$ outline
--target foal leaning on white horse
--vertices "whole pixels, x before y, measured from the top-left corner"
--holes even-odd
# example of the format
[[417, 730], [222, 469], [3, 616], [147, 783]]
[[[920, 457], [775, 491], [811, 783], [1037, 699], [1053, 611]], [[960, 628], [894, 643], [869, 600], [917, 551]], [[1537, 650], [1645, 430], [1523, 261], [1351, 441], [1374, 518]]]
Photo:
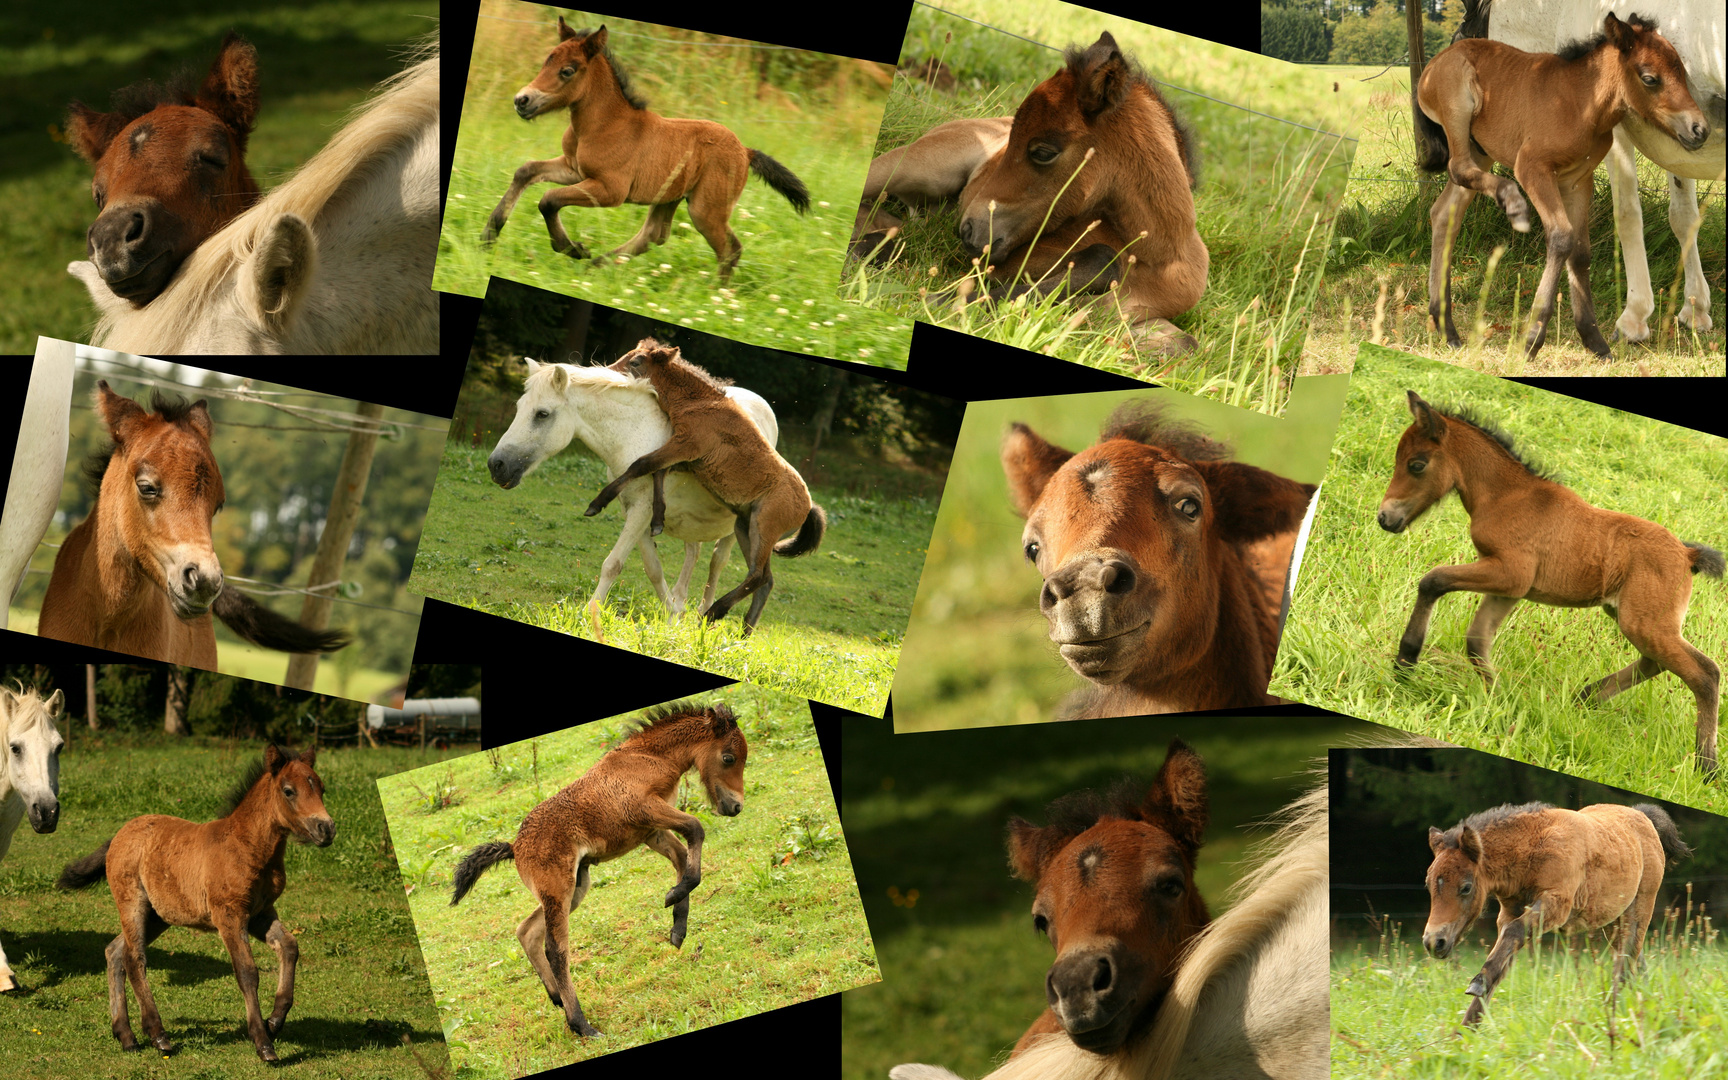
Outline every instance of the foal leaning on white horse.
[[[657, 403], [651, 385], [605, 367], [539, 363], [525, 357], [528, 373], [514, 420], [487, 460], [491, 476], [502, 488], [512, 489], [541, 463], [578, 439], [603, 460], [610, 478], [618, 476], [639, 457], [662, 446], [673, 435], [670, 422]], [[685, 564], [674, 588], [668, 593], [654, 542], [648, 534], [652, 504], [652, 479], [644, 477], [627, 483], [623, 489], [624, 527], [605, 561], [587, 609], [596, 639], [603, 640], [598, 614], [632, 547], [638, 549], [651, 585], [674, 618], [682, 614], [701, 542], [715, 543], [700, 611], [712, 604], [717, 580], [732, 548], [735, 516], [687, 472], [672, 472], [665, 481], [665, 531], [685, 544]], [[778, 442], [777, 418], [766, 401], [751, 391], [733, 385], [726, 391], [773, 446]]]
[[[58, 754], [65, 741], [55, 725], [63, 704], [63, 694], [58, 690], [45, 702], [35, 690], [15, 692], [0, 686], [0, 753], [5, 754], [0, 766], [0, 860], [9, 849], [14, 832], [27, 814], [35, 833], [54, 833], [59, 816], [58, 789]], [[0, 946], [0, 992], [19, 988], [3, 950]]]

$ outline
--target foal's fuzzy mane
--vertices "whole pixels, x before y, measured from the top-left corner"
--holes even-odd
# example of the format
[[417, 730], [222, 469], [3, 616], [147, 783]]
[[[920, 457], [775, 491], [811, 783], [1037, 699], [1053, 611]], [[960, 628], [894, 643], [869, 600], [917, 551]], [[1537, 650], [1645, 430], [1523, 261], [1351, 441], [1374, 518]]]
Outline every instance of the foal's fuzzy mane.
[[291, 176], [201, 244], [183, 263], [162, 293], [144, 308], [127, 311], [122, 318], [103, 313], [92, 333], [92, 343], [106, 342], [124, 320], [128, 342], [177, 342], [185, 339], [237, 269], [252, 255], [282, 214], [294, 213], [317, 232], [317, 215], [350, 183], [363, 183], [374, 164], [418, 136], [425, 127], [439, 123], [439, 69], [438, 38], [434, 35], [412, 48], [410, 66], [381, 83], [377, 92], [352, 110], [344, 126]]
[[[628, 73], [619, 62], [608, 44], [602, 47], [600, 54], [607, 62], [612, 72], [618, 89], [628, 104], [635, 110], [647, 110], [649, 101], [638, 91], [634, 88]], [[569, 40], [585, 39], [599, 28], [589, 27], [575, 30], [577, 37]]]
[[[83, 465], [82, 476], [87, 493], [94, 499], [99, 496], [102, 481], [117, 446], [111, 441], [107, 441], [101, 449], [90, 454]], [[194, 404], [180, 395], [166, 394], [159, 390], [153, 390], [151, 398], [151, 412], [167, 423], [176, 424], [184, 421]]]
[[[1156, 82], [1134, 58], [1118, 47], [1118, 52], [1127, 71], [1131, 84], [1144, 88], [1157, 108], [1168, 117], [1174, 132], [1179, 152], [1191, 189], [1198, 187], [1200, 176], [1200, 165], [1192, 131], [1161, 95]], [[1081, 81], [1090, 63], [1103, 61], [1104, 57], [1100, 55], [1094, 60], [1088, 60], [1097, 46], [1096, 42], [1092, 45], [1071, 45], [1064, 52], [1067, 69], [1076, 82]]]
[[1232, 459], [1233, 451], [1229, 445], [1208, 435], [1195, 422], [1178, 419], [1170, 415], [1167, 404], [1154, 401], [1133, 401], [1121, 405], [1111, 413], [1101, 432], [1100, 441], [1121, 438], [1166, 450], [1190, 462], [1222, 461]]
[[1429, 404], [1433, 410], [1449, 419], [1463, 423], [1477, 430], [1488, 437], [1515, 462], [1537, 478], [1559, 482], [1558, 476], [1549, 470], [1533, 463], [1518, 449], [1512, 436], [1470, 407]]
[[1505, 804], [1471, 814], [1442, 834], [1441, 842], [1449, 848], [1455, 849], [1459, 846], [1462, 829], [1467, 826], [1479, 832], [1483, 829], [1504, 823], [1512, 819], [1526, 814], [1542, 812], [1554, 808], [1550, 805], [1539, 801], [1520, 804]]
[[734, 712], [724, 703], [705, 705], [689, 700], [654, 707], [646, 711], [639, 717], [629, 722], [626, 743], [638, 736], [691, 716], [707, 715], [715, 719], [737, 721]]
[[[1606, 43], [1606, 33], [1599, 32], [1591, 37], [1577, 40], [1562, 45], [1555, 52], [1560, 59], [1567, 61], [1578, 61], [1590, 55]], [[1621, 20], [1634, 28], [1648, 31], [1657, 29], [1655, 23], [1644, 16], [1634, 13]]]
[[[252, 761], [223, 797], [217, 817], [224, 818], [233, 813], [266, 771], [265, 755], [261, 754]], [[277, 746], [278, 751], [282, 755], [284, 767], [289, 763], [301, 760], [301, 753]]]

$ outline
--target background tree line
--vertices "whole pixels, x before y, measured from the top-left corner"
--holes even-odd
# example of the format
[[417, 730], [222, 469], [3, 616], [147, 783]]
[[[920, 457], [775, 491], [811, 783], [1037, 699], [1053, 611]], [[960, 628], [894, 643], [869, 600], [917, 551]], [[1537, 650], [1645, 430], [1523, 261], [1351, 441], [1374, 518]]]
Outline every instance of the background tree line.
[[[1347, 64], [1390, 64], [1404, 57], [1408, 51], [1404, 0], [1262, 0], [1262, 53], [1293, 62]], [[1463, 19], [1462, 0], [1422, 0], [1425, 56], [1431, 57], [1449, 43]]]

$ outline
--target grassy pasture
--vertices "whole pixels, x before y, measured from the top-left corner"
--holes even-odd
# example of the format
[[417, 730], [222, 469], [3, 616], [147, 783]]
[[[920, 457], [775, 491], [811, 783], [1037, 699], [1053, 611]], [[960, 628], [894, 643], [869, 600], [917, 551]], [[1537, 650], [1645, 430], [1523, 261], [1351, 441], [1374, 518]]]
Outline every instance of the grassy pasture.
[[[1704, 218], [1697, 240], [1711, 296], [1712, 332], [1697, 335], [1676, 322], [1684, 283], [1678, 243], [1668, 223], [1667, 175], [1643, 157], [1638, 158], [1645, 240], [1656, 304], [1650, 341], [1639, 345], [1612, 341], [1614, 325], [1625, 305], [1625, 274], [1615, 228], [1606, 169], [1597, 169], [1589, 230], [1592, 241], [1591, 283], [1598, 321], [1614, 350], [1606, 363], [1582, 346], [1570, 316], [1569, 285], [1563, 284], [1546, 343], [1533, 364], [1526, 360], [1522, 341], [1547, 251], [1542, 228], [1516, 234], [1501, 211], [1484, 198], [1473, 199], [1458, 238], [1452, 267], [1455, 320], [1466, 345], [1460, 352], [1447, 345], [1443, 334], [1428, 329], [1429, 210], [1444, 179], [1415, 171], [1408, 68], [1338, 68], [1337, 83], [1356, 117], [1354, 131], [1361, 140], [1317, 295], [1303, 372], [1349, 371], [1358, 340], [1368, 340], [1500, 375], [1721, 375], [1723, 371], [1725, 258], [1723, 184], [1719, 181], [1698, 184]], [[1503, 244], [1507, 250], [1490, 273], [1490, 255]]]
[[457, 1077], [519, 1077], [875, 981], [880, 977], [822, 755], [804, 700], [748, 686], [734, 686], [698, 699], [726, 701], [736, 712], [750, 745], [743, 813], [732, 819], [713, 815], [698, 783], [687, 779], [678, 805], [701, 819], [706, 832], [701, 885], [692, 893], [687, 939], [679, 950], [667, 941], [672, 915], [662, 904], [671, 874], [669, 863], [647, 848], [591, 868], [591, 892], [571, 917], [572, 979], [586, 1016], [604, 1035], [583, 1041], [571, 1034], [522, 953], [514, 929], [534, 907], [511, 864], [492, 868], [458, 907], [450, 907], [451, 871], [468, 848], [483, 841], [512, 838], [529, 810], [583, 773], [626, 733], [622, 716], [380, 780], [379, 787], [402, 858], [402, 887], [407, 890]]
[[1023, 0], [1012, 4], [949, 4], [954, 12], [991, 25], [981, 26], [923, 7], [914, 7], [902, 56], [909, 59], [941, 58], [956, 71], [960, 85], [950, 94], [898, 76], [876, 151], [908, 143], [939, 123], [960, 117], [1011, 115], [1029, 90], [1062, 66], [1061, 54], [1009, 35], [1024, 35], [1048, 46], [1089, 45], [1105, 30], [1160, 83], [1163, 96], [1195, 133], [1201, 173], [1195, 196], [1199, 233], [1211, 252], [1207, 292], [1194, 310], [1173, 320], [1201, 342], [1198, 353], [1172, 359], [1135, 353], [1121, 317], [1103, 303], [1085, 320], [1066, 302], [954, 305], [951, 297], [962, 279], [984, 289], [959, 238], [953, 207], [908, 216], [904, 251], [887, 266], [854, 265], [847, 291], [864, 304], [1261, 411], [1278, 413], [1288, 395], [1337, 206], [1355, 142], [1280, 121], [1281, 117], [1330, 132], [1348, 132], [1349, 120], [1324, 82], [1292, 65], [1050, 0]]
[[[68, 894], [52, 886], [64, 864], [92, 852], [135, 815], [160, 812], [204, 822], [218, 813], [220, 799], [262, 747], [200, 737], [174, 743], [106, 734], [93, 740], [78, 732], [61, 762], [61, 819], [56, 833], [39, 836], [22, 827], [0, 869], [0, 932], [25, 991], [0, 997], [0, 1039], [12, 1069], [32, 1078], [207, 1079], [260, 1073], [228, 954], [216, 935], [172, 927], [146, 951], [152, 988], [175, 1054], [123, 1054], [110, 1033], [104, 947], [120, 931], [114, 901], [105, 882]], [[283, 1067], [298, 1076], [351, 1080], [420, 1078], [445, 1065], [446, 1055], [407, 904], [399, 892], [396, 858], [374, 782], [378, 776], [432, 759], [412, 750], [320, 750], [317, 765], [338, 835], [329, 849], [287, 845], [287, 888], [276, 908], [300, 945], [294, 1006], [276, 1046]], [[270, 947], [252, 942], [265, 1010], [276, 983], [277, 961]], [[142, 1033], [136, 997], [128, 992], [134, 1032]]]
[[9, 5], [0, 19], [0, 198], [9, 209], [0, 219], [0, 248], [6, 252], [7, 273], [0, 280], [0, 353], [30, 354], [39, 335], [85, 342], [96, 316], [86, 288], [65, 272], [68, 262], [85, 257], [85, 233], [95, 218], [90, 169], [64, 141], [63, 120], [71, 99], [107, 110], [111, 92], [140, 79], [164, 80], [182, 67], [206, 73], [226, 32], [236, 29], [258, 48], [262, 104], [246, 162], [262, 189], [269, 191], [326, 143], [348, 110], [366, 97], [377, 82], [400, 69], [397, 47], [436, 29], [439, 6], [418, 0], [383, 0], [357, 5], [333, 1], [254, 3], [241, 8], [209, 5], [198, 0], [164, 0], [147, 5], [97, 0], [72, 9], [42, 3]]
[[1426, 957], [1419, 943], [1389, 923], [1379, 941], [1334, 941], [1332, 964], [1332, 1077], [1337, 1080], [1448, 1078], [1515, 1075], [1546, 1080], [1565, 1078], [1688, 1078], [1724, 1075], [1728, 1068], [1721, 1027], [1728, 1016], [1728, 953], [1709, 918], [1657, 912], [1645, 948], [1645, 969], [1611, 997], [1613, 954], [1603, 934], [1549, 935], [1521, 951], [1475, 1031], [1459, 1023], [1469, 998], [1461, 992], [1481, 966], [1492, 943], [1492, 928], [1442, 962]]
[[[662, 116], [712, 119], [727, 125], [747, 147], [763, 150], [799, 176], [811, 193], [811, 211], [801, 218], [781, 195], [751, 175], [730, 222], [744, 248], [730, 288], [720, 288], [713, 250], [690, 223], [686, 208], [677, 211], [668, 242], [620, 265], [598, 265], [554, 253], [535, 203], [550, 185], [528, 187], [490, 253], [479, 243], [488, 217], [523, 161], [555, 158], [569, 117], [563, 112], [526, 123], [515, 114], [510, 99], [534, 76], [557, 39], [556, 10], [509, 0], [486, 0], [481, 4], [433, 287], [480, 297], [491, 274], [774, 348], [905, 368], [912, 320], [844, 305], [836, 292], [841, 262], [882, 109], [884, 89], [843, 59], [830, 86], [807, 90], [760, 81], [753, 52], [734, 41], [606, 16], [564, 12], [572, 28], [607, 25], [610, 49], [654, 111]], [[561, 217], [571, 238], [600, 256], [636, 234], [648, 207], [628, 204], [611, 209], [565, 209]]]
[[880, 1080], [895, 1064], [918, 1061], [947, 1066], [965, 1077], [981, 1077], [1001, 1062], [1020, 1034], [1045, 1009], [1044, 977], [1054, 955], [1030, 923], [1031, 886], [1013, 879], [1006, 865], [1004, 835], [1011, 814], [1044, 825], [1049, 801], [1081, 788], [1107, 788], [1126, 774], [1149, 783], [1174, 736], [1189, 742], [1206, 763], [1211, 817], [1194, 878], [1214, 917], [1223, 912], [1225, 892], [1244, 870], [1263, 823], [1311, 784], [1310, 759], [1373, 729], [1348, 717], [1235, 718], [1208, 715], [1079, 721], [1062, 725], [894, 734], [886, 721], [860, 720], [846, 724], [843, 788], [849, 842], [882, 966], [883, 982], [842, 995], [842, 1076], [847, 1080]]
[[[753, 636], [741, 636], [743, 605], [717, 625], [690, 615], [674, 624], [648, 582], [634, 551], [607, 599], [601, 623], [608, 644], [870, 714], [883, 712], [934, 519], [939, 481], [907, 475], [913, 486], [896, 485], [885, 469], [853, 468], [843, 439], [826, 443], [809, 480], [812, 498], [828, 511], [829, 525], [819, 550], [796, 559], [775, 558], [773, 593]], [[448, 443], [410, 586], [417, 593], [576, 636], [592, 638], [586, 607], [604, 558], [617, 539], [623, 518], [617, 508], [589, 520], [581, 511], [608, 479], [604, 465], [577, 445], [543, 463], [519, 488], [507, 492], [492, 483], [485, 463], [491, 447], [473, 448]], [[683, 562], [683, 544], [665, 535], [657, 544], [670, 589]], [[745, 564], [735, 549], [717, 584], [716, 596], [741, 582]], [[780, 451], [791, 462], [803, 457], [802, 432], [782, 429]], [[690, 590], [699, 601], [711, 550], [705, 544]], [[836, 462], [834, 474], [823, 467], [823, 460]]]
[[968, 409], [930, 544], [930, 553], [907, 631], [905, 657], [893, 682], [894, 720], [900, 730], [1035, 722], [1052, 717], [1062, 699], [1085, 683], [1056, 655], [1037, 601], [1040, 578], [1021, 553], [1022, 520], [1013, 512], [999, 458], [1001, 438], [1011, 422], [1024, 422], [1045, 438], [1073, 451], [1092, 445], [1109, 413], [1126, 401], [1154, 400], [1235, 445], [1238, 459], [1308, 483], [1320, 480], [1344, 395], [1343, 379], [1299, 380], [1284, 417], [1276, 419], [1168, 390], [1132, 391], [973, 403]]
[[[1519, 446], [1590, 503], [1652, 520], [1682, 538], [1721, 548], [1728, 542], [1723, 440], [1468, 370], [1364, 344], [1356, 364], [1309, 546], [1271, 683], [1273, 694], [1719, 813], [1728, 811], [1724, 787], [1701, 780], [1693, 764], [1695, 700], [1682, 682], [1665, 673], [1601, 705], [1581, 706], [1573, 700], [1580, 687], [1630, 663], [1636, 652], [1600, 611], [1520, 603], [1503, 625], [1494, 645], [1497, 684], [1490, 692], [1463, 653], [1464, 632], [1479, 602], [1472, 593], [1446, 597], [1437, 604], [1422, 656], [1407, 677], [1394, 678], [1392, 659], [1415, 598], [1415, 584], [1430, 568], [1475, 560], [1462, 505], [1449, 497], [1399, 536], [1381, 531], [1374, 518], [1391, 472], [1397, 440], [1410, 421], [1404, 391], [1414, 389], [1429, 401], [1474, 407], [1514, 436]], [[1685, 638], [1720, 663], [1728, 659], [1728, 584], [1698, 575], [1684, 626]]]

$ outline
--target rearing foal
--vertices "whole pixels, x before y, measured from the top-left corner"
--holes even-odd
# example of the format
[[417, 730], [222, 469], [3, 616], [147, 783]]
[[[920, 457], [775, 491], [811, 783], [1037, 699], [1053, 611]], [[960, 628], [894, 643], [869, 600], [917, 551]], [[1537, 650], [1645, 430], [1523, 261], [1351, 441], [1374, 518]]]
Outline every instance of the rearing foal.
[[[164, 1055], [172, 1050], [146, 978], [145, 948], [171, 925], [217, 933], [228, 951], [245, 1004], [248, 1031], [262, 1060], [277, 1061], [272, 1038], [281, 1032], [292, 1003], [298, 945], [273, 908], [287, 886], [283, 858], [287, 839], [327, 848], [337, 830], [323, 803], [324, 785], [314, 768], [316, 749], [295, 753], [271, 745], [229, 793], [222, 817], [202, 825], [162, 814], [134, 818], [96, 852], [66, 865], [57, 885], [77, 890], [107, 877], [120, 915], [121, 933], [106, 947], [112, 1029], [123, 1050], [139, 1049], [129, 1021], [125, 992], [128, 980], [138, 998], [146, 1037]], [[273, 1012], [264, 1019], [258, 1000], [258, 973], [246, 936], [268, 943], [277, 954], [281, 969]]]
[[95, 168], [91, 191], [100, 214], [87, 232], [87, 253], [110, 291], [135, 305], [144, 306], [161, 293], [183, 261], [198, 246], [259, 199], [259, 188], [242, 160], [260, 102], [257, 54], [251, 43], [230, 32], [204, 80], [195, 88], [184, 77], [163, 85], [145, 81], [114, 93], [114, 112], [100, 113], [75, 100], [70, 107], [66, 132], [73, 149]]
[[58, 553], [41, 609], [38, 632], [42, 636], [209, 669], [218, 666], [212, 613], [245, 639], [267, 648], [290, 652], [326, 652], [347, 646], [351, 638], [341, 631], [313, 631], [263, 606], [236, 589], [228, 589], [213, 546], [212, 519], [226, 499], [221, 474], [210, 447], [213, 426], [206, 404], [155, 394], [152, 412], [112, 391], [105, 380], [98, 383], [94, 402], [113, 443], [85, 465], [86, 480], [96, 489], [97, 501], [88, 517], [70, 532]]
[[[1493, 196], [1518, 232], [1530, 230], [1529, 209], [1519, 183], [1540, 216], [1547, 233], [1547, 262], [1535, 296], [1535, 323], [1525, 339], [1529, 356], [1540, 350], [1555, 306], [1562, 264], [1569, 274], [1574, 319], [1585, 346], [1603, 358], [1611, 352], [1597, 325], [1590, 288], [1588, 222], [1594, 171], [1613, 145], [1613, 129], [1631, 111], [1693, 151], [1709, 137], [1709, 124], [1688, 90], [1686, 72], [1676, 51], [1646, 18], [1632, 14], [1625, 23], [1609, 13], [1601, 35], [1551, 54], [1528, 53], [1497, 41], [1475, 38], [1458, 41], [1440, 53], [1423, 71], [1415, 92], [1419, 169], [1448, 174], [1448, 182], [1431, 209], [1432, 245], [1429, 287], [1431, 320], [1453, 346], [1462, 345], [1452, 317], [1450, 259], [1467, 204], [1477, 192]], [[1512, 168], [1517, 184], [1490, 172], [1495, 160]]]
[[745, 148], [734, 133], [716, 121], [661, 118], [632, 89], [607, 47], [607, 28], [573, 30], [559, 16], [559, 43], [548, 56], [539, 75], [516, 94], [513, 107], [524, 121], [567, 107], [570, 117], [559, 158], [523, 163], [489, 219], [481, 242], [489, 247], [503, 228], [524, 187], [544, 181], [562, 185], [542, 196], [539, 205], [555, 251], [582, 260], [590, 257], [586, 246], [570, 240], [557, 214], [565, 206], [614, 207], [626, 202], [653, 207], [637, 235], [605, 256], [636, 255], [666, 240], [677, 205], [686, 199], [692, 224], [716, 252], [722, 285], [729, 280], [743, 247], [728, 222], [751, 171], [784, 196], [800, 215], [807, 211], [810, 197], [803, 183], [787, 168], [759, 150]]
[[1022, 551], [1043, 577], [1038, 604], [1065, 662], [1094, 686], [1066, 706], [1072, 715], [1098, 717], [1274, 704], [1266, 689], [1279, 637], [1278, 614], [1292, 545], [1315, 487], [1230, 459], [1229, 448], [1140, 401], [1113, 411], [1096, 445], [1077, 453], [1052, 445], [1023, 424], [1012, 425], [1000, 453], [1014, 508], [1025, 520]]
[[[744, 633], [752, 633], [774, 584], [770, 556], [797, 557], [817, 549], [826, 528], [826, 511], [811, 501], [806, 484], [796, 469], [782, 458], [740, 406], [726, 394], [726, 384], [682, 357], [679, 350], [647, 337], [611, 367], [651, 382], [674, 431], [665, 445], [637, 459], [595, 496], [584, 516], [597, 515], [628, 482], [642, 476], [657, 475], [669, 467], [685, 463], [693, 477], [737, 516], [734, 533], [749, 570], [744, 582], [712, 603], [704, 615], [710, 621], [720, 621], [744, 596], [755, 594], [744, 620]], [[795, 537], [778, 539], [796, 528]]]
[[1547, 931], [1591, 930], [1614, 926], [1614, 981], [1616, 988], [1639, 958], [1666, 866], [1673, 867], [1690, 854], [1669, 814], [1657, 805], [1594, 804], [1577, 811], [1530, 803], [1502, 806], [1470, 815], [1447, 831], [1431, 827], [1428, 836], [1434, 858], [1426, 876], [1432, 906], [1423, 935], [1424, 947], [1436, 958], [1445, 959], [1480, 916], [1490, 894], [1499, 901], [1497, 942], [1465, 992], [1473, 997], [1462, 1022], [1474, 1025], [1522, 946]]
[[1566, 487], [1536, 472], [1514, 451], [1510, 437], [1463, 410], [1435, 407], [1409, 390], [1407, 403], [1414, 421], [1399, 438], [1394, 475], [1376, 517], [1381, 528], [1396, 534], [1455, 489], [1470, 519], [1470, 536], [1480, 558], [1471, 564], [1436, 567], [1424, 576], [1394, 664], [1401, 670], [1416, 663], [1438, 598], [1458, 590], [1484, 594], [1467, 634], [1465, 651], [1491, 687], [1494, 678], [1489, 659], [1495, 632], [1520, 599], [1561, 607], [1602, 607], [1640, 654], [1640, 660], [1580, 690], [1580, 701], [1605, 701], [1666, 669], [1680, 676], [1697, 700], [1696, 754], [1698, 767], [1707, 773], [1715, 770], [1721, 675], [1718, 664], [1683, 638], [1681, 631], [1696, 572], [1721, 579], [1726, 565], [1722, 553], [1701, 544], [1681, 541], [1660, 525], [1630, 515], [1596, 508]]
[[1105, 796], [1087, 790], [1063, 797], [1048, 806], [1048, 824], [1040, 828], [1016, 816], [1009, 823], [1010, 862], [1015, 876], [1034, 883], [1033, 924], [1054, 946], [1057, 956], [1045, 979], [1048, 1008], [1021, 1036], [1014, 1053], [1022, 1052], [1040, 1035], [1064, 1032], [1081, 1048], [1101, 1055], [1111, 1053], [1153, 1020], [1176, 975], [1185, 944], [1210, 921], [1206, 906], [1192, 879], [1208, 816], [1205, 770], [1200, 757], [1180, 739], [1174, 739], [1149, 790], [1124, 779]]
[[[590, 889], [589, 868], [645, 845], [667, 858], [678, 876], [664, 903], [675, 910], [670, 942], [680, 948], [685, 936], [690, 894], [701, 882], [701, 853], [705, 832], [698, 818], [678, 810], [671, 800], [683, 774], [696, 768], [712, 808], [723, 816], [737, 816], [743, 806], [743, 773], [749, 748], [732, 710], [722, 703], [706, 707], [686, 702], [651, 709], [643, 715], [634, 732], [573, 783], [534, 809], [524, 820], [514, 843], [495, 841], [476, 846], [455, 867], [452, 906], [459, 902], [486, 869], [501, 861], [514, 860], [521, 879], [538, 905], [519, 925], [516, 936], [554, 1004], [563, 1008], [569, 1029], [584, 1037], [602, 1034], [586, 1021], [570, 978], [569, 917]], [[690, 846], [687, 850], [672, 834], [682, 835]]]

